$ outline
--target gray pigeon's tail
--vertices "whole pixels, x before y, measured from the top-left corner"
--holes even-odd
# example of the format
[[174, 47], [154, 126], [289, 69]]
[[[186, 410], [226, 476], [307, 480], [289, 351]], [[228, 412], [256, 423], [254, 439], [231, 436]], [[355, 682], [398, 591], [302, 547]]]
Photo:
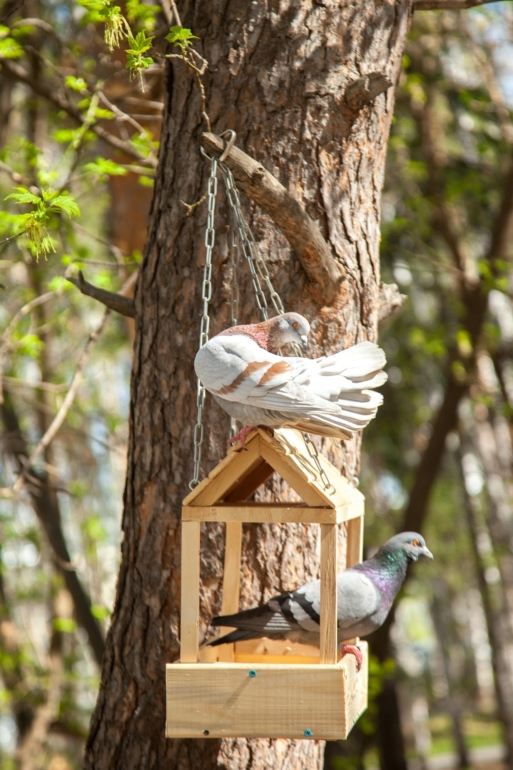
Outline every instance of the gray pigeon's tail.
[[221, 637], [216, 638], [208, 642], [207, 641], [207, 646], [216, 646], [229, 643], [233, 643], [239, 641], [254, 639], [259, 637], [259, 635], [247, 630], [237, 629]]

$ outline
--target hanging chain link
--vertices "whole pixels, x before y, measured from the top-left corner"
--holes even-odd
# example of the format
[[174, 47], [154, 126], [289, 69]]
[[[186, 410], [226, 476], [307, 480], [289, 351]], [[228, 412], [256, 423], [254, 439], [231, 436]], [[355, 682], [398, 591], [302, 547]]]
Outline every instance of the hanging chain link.
[[[211, 162], [211, 170], [208, 182], [207, 193], [207, 223], [205, 233], [205, 242], [206, 252], [201, 295], [203, 303], [203, 310], [200, 325], [199, 348], [203, 347], [208, 340], [210, 323], [209, 312], [209, 305], [212, 295], [212, 254], [215, 241], [215, 210], [217, 191], [217, 170], [218, 162], [215, 157]], [[194, 431], [194, 473], [193, 478], [189, 483], [189, 489], [193, 489], [198, 485], [199, 481], [203, 436], [204, 432], [202, 418], [206, 392], [198, 377], [197, 384], [197, 420]]]

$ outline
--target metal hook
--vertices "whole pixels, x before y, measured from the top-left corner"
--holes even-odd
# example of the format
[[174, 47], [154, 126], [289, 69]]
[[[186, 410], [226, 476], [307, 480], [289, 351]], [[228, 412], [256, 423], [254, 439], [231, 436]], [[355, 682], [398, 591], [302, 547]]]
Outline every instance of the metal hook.
[[226, 147], [223, 152], [219, 158], [219, 162], [223, 162], [229, 154], [236, 140], [236, 132], [232, 130], [228, 130], [219, 135], [222, 138], [228, 134], [229, 136]]
[[214, 158], [208, 155], [208, 154], [202, 146], [200, 146], [200, 151], [205, 158], [208, 159], [211, 163], [217, 158]]

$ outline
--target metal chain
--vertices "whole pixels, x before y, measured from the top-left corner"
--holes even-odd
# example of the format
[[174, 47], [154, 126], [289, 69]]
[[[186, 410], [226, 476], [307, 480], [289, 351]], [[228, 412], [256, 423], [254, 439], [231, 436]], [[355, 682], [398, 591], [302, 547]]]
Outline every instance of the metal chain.
[[246, 222], [242, 213], [240, 199], [231, 170], [223, 163], [219, 164], [225, 180], [229, 203], [233, 211], [240, 242], [244, 256], [248, 263], [257, 303], [264, 320], [268, 320], [268, 304], [262, 288], [261, 280], [267, 285], [272, 303], [277, 313], [281, 315], [285, 312], [283, 304], [279, 295], [274, 288], [266, 263], [259, 254], [257, 246], [250, 228]]
[[[211, 170], [207, 190], [207, 223], [205, 233], [205, 242], [206, 252], [201, 295], [203, 303], [203, 310], [200, 325], [199, 348], [203, 347], [208, 340], [210, 322], [209, 315], [209, 304], [212, 294], [212, 254], [215, 241], [215, 210], [217, 191], [217, 173], [218, 161], [214, 157], [211, 161]], [[199, 481], [203, 437], [204, 433], [202, 418], [206, 392], [198, 377], [197, 386], [197, 420], [194, 431], [194, 473], [193, 478], [189, 483], [189, 489], [193, 489], [198, 485]]]
[[[236, 227], [232, 224], [231, 233], [230, 264], [232, 271], [230, 290], [231, 325], [236, 326], [238, 322], [238, 316], [240, 296], [238, 278], [238, 274], [240, 258], [238, 231]], [[230, 417], [230, 432], [232, 438], [237, 434], [237, 426], [235, 418]]]
[[317, 448], [311, 438], [307, 433], [302, 432], [303, 440], [310, 456], [313, 460], [317, 468], [321, 482], [322, 481], [325, 490], [331, 490], [335, 492], [335, 487], [331, 483], [325, 471], [321, 465], [318, 453]]
[[[241, 208], [240, 199], [231, 170], [223, 163], [219, 164], [225, 180], [229, 202], [234, 214], [235, 222], [243, 252], [249, 266], [257, 303], [265, 321], [268, 319], [268, 305], [262, 288], [261, 279], [267, 285], [272, 303], [279, 316], [285, 312], [281, 298], [274, 288], [266, 263], [259, 254], [257, 246], [250, 228], [243, 216]], [[321, 465], [316, 447], [307, 433], [302, 433], [305, 445], [317, 468], [321, 480], [325, 489], [334, 489]], [[297, 356], [303, 356], [299, 346], [292, 345]]]
[[[274, 288], [266, 263], [260, 255], [253, 235], [243, 216], [239, 196], [231, 170], [223, 163], [219, 163], [225, 181], [229, 203], [234, 216], [234, 226], [232, 230], [231, 253], [230, 264], [232, 268], [231, 297], [231, 316], [232, 326], [238, 323], [239, 294], [238, 273], [240, 257], [240, 246], [249, 267], [257, 304], [264, 319], [268, 320], [268, 304], [263, 290], [261, 280], [267, 286], [274, 309], [280, 315], [285, 312], [281, 298]], [[208, 183], [207, 194], [208, 211], [205, 238], [206, 255], [204, 268], [202, 290], [203, 310], [200, 326], [199, 349], [208, 341], [210, 321], [208, 313], [210, 300], [212, 295], [212, 254], [215, 241], [215, 207], [217, 192], [217, 176], [218, 158], [208, 158], [211, 162], [211, 171]], [[202, 444], [204, 432], [202, 418], [206, 392], [198, 378], [197, 385], [197, 420], [194, 431], [194, 477], [189, 483], [189, 488], [194, 489], [199, 483]], [[306, 448], [315, 464], [320, 478], [326, 490], [330, 489], [335, 490], [321, 464], [316, 446], [307, 433], [302, 433]], [[293, 345], [296, 356], [303, 355], [298, 345]], [[236, 431], [235, 420], [231, 419], [231, 430], [233, 436]], [[345, 459], [343, 463], [353, 482], [354, 478], [350, 473]]]

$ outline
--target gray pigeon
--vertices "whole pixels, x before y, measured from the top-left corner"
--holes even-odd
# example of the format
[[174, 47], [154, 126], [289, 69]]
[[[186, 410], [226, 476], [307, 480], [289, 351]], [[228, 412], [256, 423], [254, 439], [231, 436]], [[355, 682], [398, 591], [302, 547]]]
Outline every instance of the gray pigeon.
[[[287, 313], [258, 324], [235, 326], [222, 332], [207, 342], [197, 353], [194, 364], [196, 373], [204, 386], [227, 413], [247, 426], [263, 425], [272, 428], [293, 428], [322, 436], [346, 439], [366, 426], [374, 416], [383, 398], [371, 389], [383, 385], [387, 378], [382, 369], [386, 362], [384, 352], [374, 343], [364, 342], [329, 356], [313, 359], [277, 356], [278, 351], [288, 342], [294, 342], [306, 348], [310, 325], [304, 317], [296, 313]], [[244, 447], [244, 438], [250, 428], [245, 428], [233, 441], [240, 439]]]
[[[365, 637], [382, 625], [405, 578], [408, 565], [423, 556], [434, 559], [421, 535], [413, 532], [404, 532], [393, 537], [380, 548], [374, 557], [345, 570], [337, 578], [338, 643], [355, 637]], [[214, 617], [211, 625], [235, 627], [234, 631], [207, 643], [211, 646], [264, 637], [272, 639], [289, 639], [294, 642], [319, 646], [320, 627], [320, 580], [315, 580], [289, 593], [284, 593], [274, 597], [262, 606], [231, 615]], [[361, 663], [361, 653], [358, 649], [348, 645], [346, 651], [355, 653], [359, 666]]]

